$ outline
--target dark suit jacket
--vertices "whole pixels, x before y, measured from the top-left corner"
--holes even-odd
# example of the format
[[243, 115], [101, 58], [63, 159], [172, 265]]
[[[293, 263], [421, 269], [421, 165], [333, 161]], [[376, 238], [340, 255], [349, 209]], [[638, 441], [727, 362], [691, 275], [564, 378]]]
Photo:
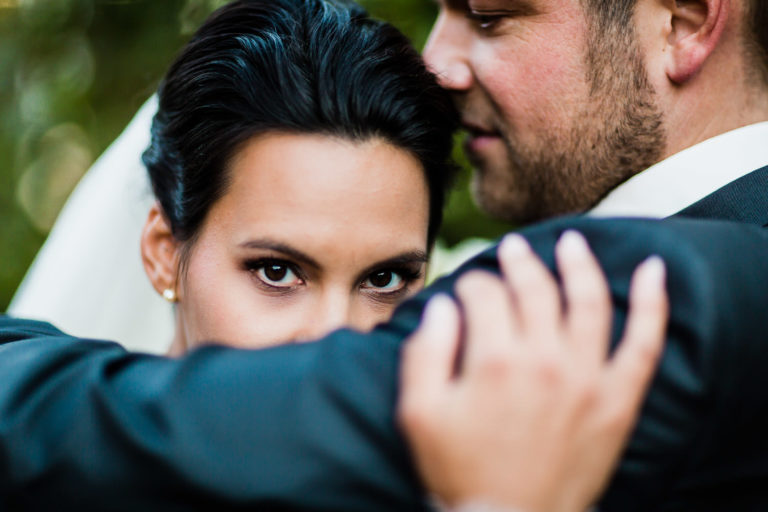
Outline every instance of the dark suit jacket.
[[[202, 348], [178, 360], [128, 353], [114, 343], [74, 339], [45, 324], [0, 317], [0, 509], [51, 510], [141, 510], [232, 509], [358, 511], [424, 510], [428, 508], [392, 412], [397, 392], [398, 355], [402, 339], [416, 327], [424, 301], [437, 291], [451, 291], [455, 275], [440, 281], [399, 308], [392, 321], [368, 335], [339, 330], [319, 342], [249, 352], [217, 347]], [[639, 424], [603, 503], [603, 510], [768, 510], [765, 486], [768, 478], [768, 352], [765, 348], [768, 231], [741, 224], [678, 219], [662, 221], [574, 219], [556, 220], [522, 231], [551, 267], [554, 242], [566, 227], [585, 233], [610, 278], [615, 307], [615, 339], [623, 327], [629, 279], [634, 266], [650, 254], [661, 254], [668, 264], [672, 314], [666, 349]], [[496, 270], [495, 251], [490, 249], [463, 267]]]

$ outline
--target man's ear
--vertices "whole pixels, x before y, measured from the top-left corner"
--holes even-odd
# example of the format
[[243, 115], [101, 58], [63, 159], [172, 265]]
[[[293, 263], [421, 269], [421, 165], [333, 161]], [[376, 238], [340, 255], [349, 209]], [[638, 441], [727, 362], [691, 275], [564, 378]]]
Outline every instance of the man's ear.
[[170, 226], [159, 205], [155, 203], [150, 211], [141, 236], [141, 244], [142, 259], [145, 271], [150, 281], [157, 292], [162, 296], [168, 290], [172, 290], [174, 298], [177, 290], [177, 277], [180, 252], [179, 244], [173, 236]]
[[699, 72], [720, 41], [727, 23], [731, 10], [731, 0], [668, 0], [671, 17], [671, 24], [668, 40], [669, 57], [667, 61], [666, 72], [669, 79], [673, 82], [679, 84], [685, 83]]

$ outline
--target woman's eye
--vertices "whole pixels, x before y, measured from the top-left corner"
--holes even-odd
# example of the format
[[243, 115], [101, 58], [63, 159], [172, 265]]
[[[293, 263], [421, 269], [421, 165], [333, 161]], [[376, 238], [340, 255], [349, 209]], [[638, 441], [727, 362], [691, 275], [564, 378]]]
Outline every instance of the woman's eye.
[[383, 270], [385, 271], [378, 271], [370, 275], [363, 284], [364, 287], [369, 288], [382, 289], [380, 290], [391, 291], [398, 290], [404, 286], [404, 280], [401, 275], [393, 271]]
[[291, 287], [301, 283], [301, 279], [296, 274], [288, 265], [280, 263], [267, 263], [256, 269], [256, 274], [262, 281], [271, 286], [278, 287]]

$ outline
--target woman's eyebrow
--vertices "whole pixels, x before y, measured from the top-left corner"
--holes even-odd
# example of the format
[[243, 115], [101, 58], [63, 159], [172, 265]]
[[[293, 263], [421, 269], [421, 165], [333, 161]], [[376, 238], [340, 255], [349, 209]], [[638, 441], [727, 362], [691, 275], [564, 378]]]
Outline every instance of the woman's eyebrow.
[[239, 247], [246, 249], [255, 249], [270, 250], [284, 254], [292, 258], [315, 268], [320, 268], [320, 265], [313, 258], [299, 250], [287, 244], [268, 238], [257, 238], [239, 244]]
[[361, 277], [366, 275], [378, 269], [389, 267], [396, 267], [414, 264], [415, 263], [426, 263], [428, 260], [428, 255], [425, 251], [418, 249], [404, 252], [393, 257], [382, 260], [371, 265], [361, 273]]

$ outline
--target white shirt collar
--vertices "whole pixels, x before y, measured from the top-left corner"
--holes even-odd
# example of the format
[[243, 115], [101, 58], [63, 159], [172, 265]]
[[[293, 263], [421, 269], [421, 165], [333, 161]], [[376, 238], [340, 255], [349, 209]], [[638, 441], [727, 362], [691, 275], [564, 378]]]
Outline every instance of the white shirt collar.
[[613, 190], [586, 215], [596, 217], [612, 217], [619, 216], [663, 218], [674, 214], [731, 182], [753, 171], [768, 165], [768, 122], [762, 122], [731, 131], [700, 143], [672, 156], [636, 175]]

